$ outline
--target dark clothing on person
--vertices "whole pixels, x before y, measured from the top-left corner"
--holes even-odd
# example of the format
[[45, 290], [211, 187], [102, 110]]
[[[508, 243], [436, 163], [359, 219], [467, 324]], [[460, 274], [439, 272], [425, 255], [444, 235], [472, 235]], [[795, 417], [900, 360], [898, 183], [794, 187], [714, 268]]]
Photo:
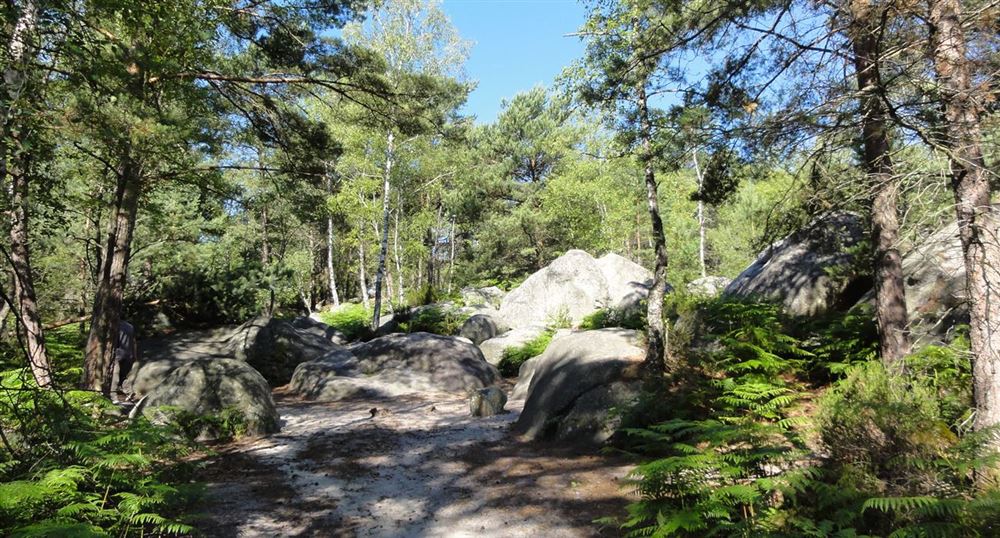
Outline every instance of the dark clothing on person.
[[131, 370], [136, 360], [135, 352], [137, 347], [135, 332], [135, 328], [126, 321], [122, 320], [119, 324], [119, 329], [115, 352], [115, 359], [119, 366], [119, 372], [118, 387], [120, 389]]

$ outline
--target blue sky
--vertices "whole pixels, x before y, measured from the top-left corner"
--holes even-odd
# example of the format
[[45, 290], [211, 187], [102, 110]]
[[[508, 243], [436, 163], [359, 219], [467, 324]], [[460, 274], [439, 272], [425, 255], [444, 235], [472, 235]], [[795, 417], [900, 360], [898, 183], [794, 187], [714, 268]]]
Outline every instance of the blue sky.
[[476, 116], [479, 123], [489, 122], [495, 119], [502, 100], [538, 85], [549, 85], [564, 67], [583, 55], [583, 45], [577, 37], [563, 37], [577, 30], [585, 20], [585, 8], [576, 0], [443, 0], [443, 7], [462, 37], [474, 43], [466, 68], [469, 78], [478, 82], [478, 87], [469, 97], [464, 113]]

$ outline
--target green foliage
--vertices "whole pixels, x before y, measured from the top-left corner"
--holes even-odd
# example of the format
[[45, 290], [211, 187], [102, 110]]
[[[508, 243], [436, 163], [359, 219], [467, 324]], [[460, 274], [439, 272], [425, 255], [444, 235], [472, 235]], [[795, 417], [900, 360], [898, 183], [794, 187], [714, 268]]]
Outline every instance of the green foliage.
[[543, 353], [548, 346], [555, 332], [550, 329], [522, 345], [510, 348], [504, 350], [502, 357], [497, 366], [501, 374], [506, 377], [513, 377], [517, 376], [521, 365], [526, 361]]
[[798, 386], [784, 378], [795, 371], [806, 354], [797, 339], [782, 333], [778, 306], [762, 303], [717, 301], [708, 303], [711, 312], [706, 315], [708, 326], [721, 345], [702, 367], [708, 370], [700, 400], [690, 402], [704, 418], [673, 419], [645, 428], [629, 429], [632, 450], [655, 458], [635, 468], [632, 483], [641, 500], [630, 505], [623, 526], [630, 536], [760, 535], [773, 524], [775, 500], [794, 491], [811, 476], [812, 470], [794, 465], [806, 450], [803, 439], [793, 426], [798, 422], [789, 412], [802, 394]]
[[241, 409], [233, 407], [228, 407], [217, 413], [207, 414], [194, 413], [183, 409], [169, 406], [160, 406], [156, 410], [167, 418], [173, 430], [189, 441], [195, 441], [202, 438], [208, 438], [221, 441], [231, 440], [246, 434], [248, 430], [247, 418]]
[[469, 316], [458, 309], [445, 306], [434, 305], [419, 308], [417, 312], [409, 315], [407, 320], [400, 322], [400, 330], [407, 333], [422, 332], [444, 335], [455, 335]]
[[[180, 517], [199, 496], [199, 488], [181, 482], [189, 472], [178, 461], [190, 448], [177, 442], [174, 431], [150, 425], [143, 420], [121, 425], [107, 410], [95, 414], [95, 402], [68, 393], [63, 399], [53, 391], [39, 391], [26, 384], [16, 385], [5, 383], [0, 409], [5, 424], [13, 424], [17, 435], [0, 457], [0, 532], [14, 536], [65, 535], [86, 531], [94, 535], [108, 534], [127, 536], [143, 533], [186, 534], [193, 530]], [[32, 405], [23, 405], [26, 392], [31, 392]], [[23, 413], [30, 408], [33, 417], [26, 421]], [[22, 395], [15, 399], [9, 397], [15, 389]], [[5, 379], [10, 380], [10, 372], [5, 372]], [[31, 448], [46, 447], [40, 452]]]
[[612, 308], [601, 309], [584, 317], [579, 326], [580, 330], [593, 330], [605, 328], [617, 327], [642, 331], [646, 328], [645, 303], [641, 307], [624, 310]]
[[371, 318], [371, 313], [365, 309], [363, 305], [353, 303], [341, 304], [341, 306], [331, 311], [321, 312], [319, 315], [320, 321], [341, 332], [350, 340], [363, 339], [371, 334], [370, 324]]
[[854, 308], [843, 314], [833, 314], [808, 324], [805, 329], [809, 336], [806, 344], [814, 356], [811, 362], [811, 369], [822, 378], [841, 378], [854, 366], [874, 360], [877, 356], [878, 335], [872, 306], [865, 304]]

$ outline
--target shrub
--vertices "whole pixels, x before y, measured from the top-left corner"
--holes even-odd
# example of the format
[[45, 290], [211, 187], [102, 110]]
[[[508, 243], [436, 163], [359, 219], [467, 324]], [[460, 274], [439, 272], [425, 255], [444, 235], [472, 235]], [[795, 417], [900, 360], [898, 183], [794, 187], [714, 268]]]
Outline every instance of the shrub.
[[583, 330], [592, 330], [616, 327], [637, 330], [645, 330], [646, 324], [645, 307], [625, 310], [621, 310], [614, 308], [608, 308], [599, 310], [586, 316], [582, 321], [579, 328]]
[[444, 335], [452, 335], [457, 333], [464, 322], [469, 316], [456, 309], [434, 305], [422, 308], [407, 317], [408, 319], [400, 323], [400, 329], [405, 333], [422, 332]]
[[319, 315], [320, 321], [344, 334], [350, 340], [362, 339], [371, 335], [370, 323], [372, 314], [361, 304], [349, 303], [342, 305], [334, 310], [320, 313]]
[[538, 336], [522, 345], [504, 350], [502, 357], [497, 366], [501, 374], [505, 377], [512, 377], [517, 376], [520, 368], [523, 363], [532, 358], [542, 354], [548, 346], [554, 334], [554, 330], [547, 330]]
[[795, 462], [802, 457], [804, 445], [789, 411], [801, 395], [798, 385], [784, 378], [798, 367], [804, 352], [795, 338], [782, 333], [778, 307], [764, 303], [738, 302], [715, 302], [706, 323], [722, 346], [701, 366], [708, 370], [700, 391], [691, 391], [697, 398], [688, 404], [700, 410], [702, 418], [674, 418], [649, 427], [626, 430], [632, 441], [632, 450], [655, 458], [636, 467], [630, 482], [642, 499], [630, 505], [624, 526], [630, 536], [708, 535], [725, 536], [761, 535], [773, 524], [773, 506], [777, 497], [791, 492], [810, 476], [809, 468], [796, 468]]

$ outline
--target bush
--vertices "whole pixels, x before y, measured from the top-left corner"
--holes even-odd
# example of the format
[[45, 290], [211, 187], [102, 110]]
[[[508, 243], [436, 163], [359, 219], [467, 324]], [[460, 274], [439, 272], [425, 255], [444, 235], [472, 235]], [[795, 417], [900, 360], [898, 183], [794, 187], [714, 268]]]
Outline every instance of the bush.
[[838, 466], [849, 467], [868, 491], [877, 494], [905, 494], [928, 493], [937, 481], [926, 463], [958, 443], [958, 439], [942, 416], [936, 391], [921, 380], [888, 373], [880, 362], [872, 362], [855, 368], [846, 379], [834, 386], [819, 402], [817, 420], [822, 442], [831, 459]]
[[444, 335], [455, 335], [469, 316], [456, 309], [434, 305], [422, 308], [412, 314], [404, 321], [400, 322], [400, 330], [407, 333], [422, 332]]
[[602, 309], [586, 316], [582, 321], [579, 328], [583, 330], [594, 330], [606, 328], [621, 328], [637, 330], [645, 330], [646, 324], [645, 307], [640, 308], [630, 309], [625, 311], [613, 308]]
[[542, 354], [548, 346], [554, 334], [554, 330], [546, 330], [542, 334], [520, 346], [515, 347], [504, 350], [502, 357], [497, 366], [501, 374], [505, 377], [514, 377], [518, 375], [521, 365], [528, 360]]
[[372, 314], [361, 304], [347, 303], [334, 310], [320, 313], [319, 317], [321, 322], [343, 333], [348, 340], [362, 339], [371, 335], [370, 323]]

